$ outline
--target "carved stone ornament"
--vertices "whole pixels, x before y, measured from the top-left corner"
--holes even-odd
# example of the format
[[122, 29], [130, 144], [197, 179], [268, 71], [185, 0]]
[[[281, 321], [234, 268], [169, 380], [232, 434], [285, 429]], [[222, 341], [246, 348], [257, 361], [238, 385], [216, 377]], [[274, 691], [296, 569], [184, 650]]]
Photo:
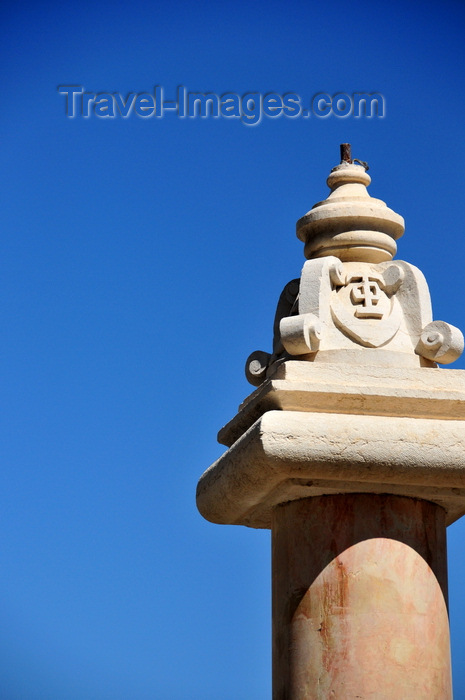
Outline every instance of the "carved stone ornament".
[[289, 359], [407, 367], [431, 367], [452, 362], [461, 355], [464, 345], [463, 335], [458, 329], [442, 321], [433, 322], [430, 295], [422, 272], [408, 262], [391, 260], [397, 249], [396, 241], [404, 232], [404, 219], [390, 209], [381, 200], [372, 198], [366, 189], [371, 180], [363, 165], [344, 161], [332, 170], [327, 180], [331, 191], [327, 199], [318, 203], [297, 222], [297, 235], [305, 244], [306, 261], [299, 280], [292, 280], [284, 289], [278, 303], [274, 325], [273, 353], [255, 352], [246, 361], [246, 376], [253, 385], [258, 386], [275, 370], [277, 364]]

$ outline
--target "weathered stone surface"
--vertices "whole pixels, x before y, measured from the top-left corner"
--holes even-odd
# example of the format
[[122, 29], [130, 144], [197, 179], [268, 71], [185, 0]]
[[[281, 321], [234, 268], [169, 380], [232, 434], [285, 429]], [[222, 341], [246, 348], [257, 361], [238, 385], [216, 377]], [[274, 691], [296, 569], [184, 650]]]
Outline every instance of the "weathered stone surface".
[[[287, 361], [276, 365], [273, 374], [240, 405], [238, 413], [218, 434], [218, 441], [229, 447], [268, 410], [297, 411], [424, 418], [465, 421], [465, 372], [461, 370], [447, 370], [419, 368], [401, 368], [367, 365], [345, 365], [334, 363], [310, 363], [295, 361]], [[373, 359], [375, 351], [366, 351], [369, 357]]]
[[307, 499], [279, 506], [274, 510], [272, 533], [273, 583], [273, 700], [318, 700], [359, 698], [379, 700], [451, 700], [451, 682], [447, 604], [447, 573], [444, 513], [440, 507], [427, 502], [393, 496], [351, 495]]
[[426, 499], [439, 504], [445, 509], [448, 524], [465, 513], [465, 373], [461, 371], [420, 368], [392, 368], [289, 361], [277, 365], [274, 374], [241, 405], [238, 415], [219, 432], [219, 440], [231, 448], [202, 476], [198, 486], [198, 506], [204, 517], [215, 522], [270, 528], [272, 507], [283, 502], [325, 494], [361, 492], [388, 493]]
[[326, 494], [367, 492], [396, 494], [429, 500], [440, 504], [445, 510], [448, 525], [465, 513], [465, 431], [463, 421], [384, 416], [320, 413], [296, 411], [267, 411], [227, 452], [204, 473], [198, 484], [197, 503], [199, 510], [206, 519], [223, 524], [239, 524], [262, 528], [270, 528], [272, 509], [279, 503]]

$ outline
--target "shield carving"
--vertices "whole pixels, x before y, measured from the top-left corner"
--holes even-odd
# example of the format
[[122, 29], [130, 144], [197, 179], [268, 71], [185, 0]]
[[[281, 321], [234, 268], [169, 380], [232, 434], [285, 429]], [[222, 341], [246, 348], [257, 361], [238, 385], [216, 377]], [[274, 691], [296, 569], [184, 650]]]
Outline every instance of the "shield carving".
[[383, 278], [373, 273], [347, 277], [346, 283], [332, 290], [331, 299], [331, 312], [334, 323], [342, 332], [356, 342], [366, 347], [376, 348], [385, 344], [391, 340], [397, 332], [401, 323], [402, 313], [399, 303], [394, 296], [390, 297], [385, 291]]

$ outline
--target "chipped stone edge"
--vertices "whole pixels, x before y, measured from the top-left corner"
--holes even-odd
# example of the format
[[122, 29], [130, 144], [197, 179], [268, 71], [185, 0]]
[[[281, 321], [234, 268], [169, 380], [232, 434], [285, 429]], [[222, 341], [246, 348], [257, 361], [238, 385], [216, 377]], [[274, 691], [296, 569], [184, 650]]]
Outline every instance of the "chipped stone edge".
[[319, 413], [271, 410], [267, 412], [253, 424], [241, 438], [201, 476], [197, 490], [197, 507], [206, 519], [219, 524], [240, 524], [260, 528], [270, 528], [272, 508], [279, 503], [329, 493], [390, 493], [433, 501], [445, 508], [447, 525], [465, 514], [465, 433], [463, 421], [404, 417]]

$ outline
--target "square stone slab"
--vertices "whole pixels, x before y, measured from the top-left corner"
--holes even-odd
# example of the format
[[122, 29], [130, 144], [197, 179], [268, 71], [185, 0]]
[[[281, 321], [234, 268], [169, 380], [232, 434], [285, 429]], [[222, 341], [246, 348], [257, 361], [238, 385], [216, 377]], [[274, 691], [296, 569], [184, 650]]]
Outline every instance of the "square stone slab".
[[281, 365], [272, 376], [242, 404], [236, 417], [219, 432], [219, 440], [231, 448], [200, 477], [197, 493], [197, 504], [202, 515], [212, 522], [270, 528], [272, 508], [283, 502], [325, 494], [344, 493], [388, 493], [429, 500], [444, 507], [448, 525], [465, 513], [465, 372], [461, 370], [443, 370], [435, 368], [403, 368], [368, 367], [289, 361]]

